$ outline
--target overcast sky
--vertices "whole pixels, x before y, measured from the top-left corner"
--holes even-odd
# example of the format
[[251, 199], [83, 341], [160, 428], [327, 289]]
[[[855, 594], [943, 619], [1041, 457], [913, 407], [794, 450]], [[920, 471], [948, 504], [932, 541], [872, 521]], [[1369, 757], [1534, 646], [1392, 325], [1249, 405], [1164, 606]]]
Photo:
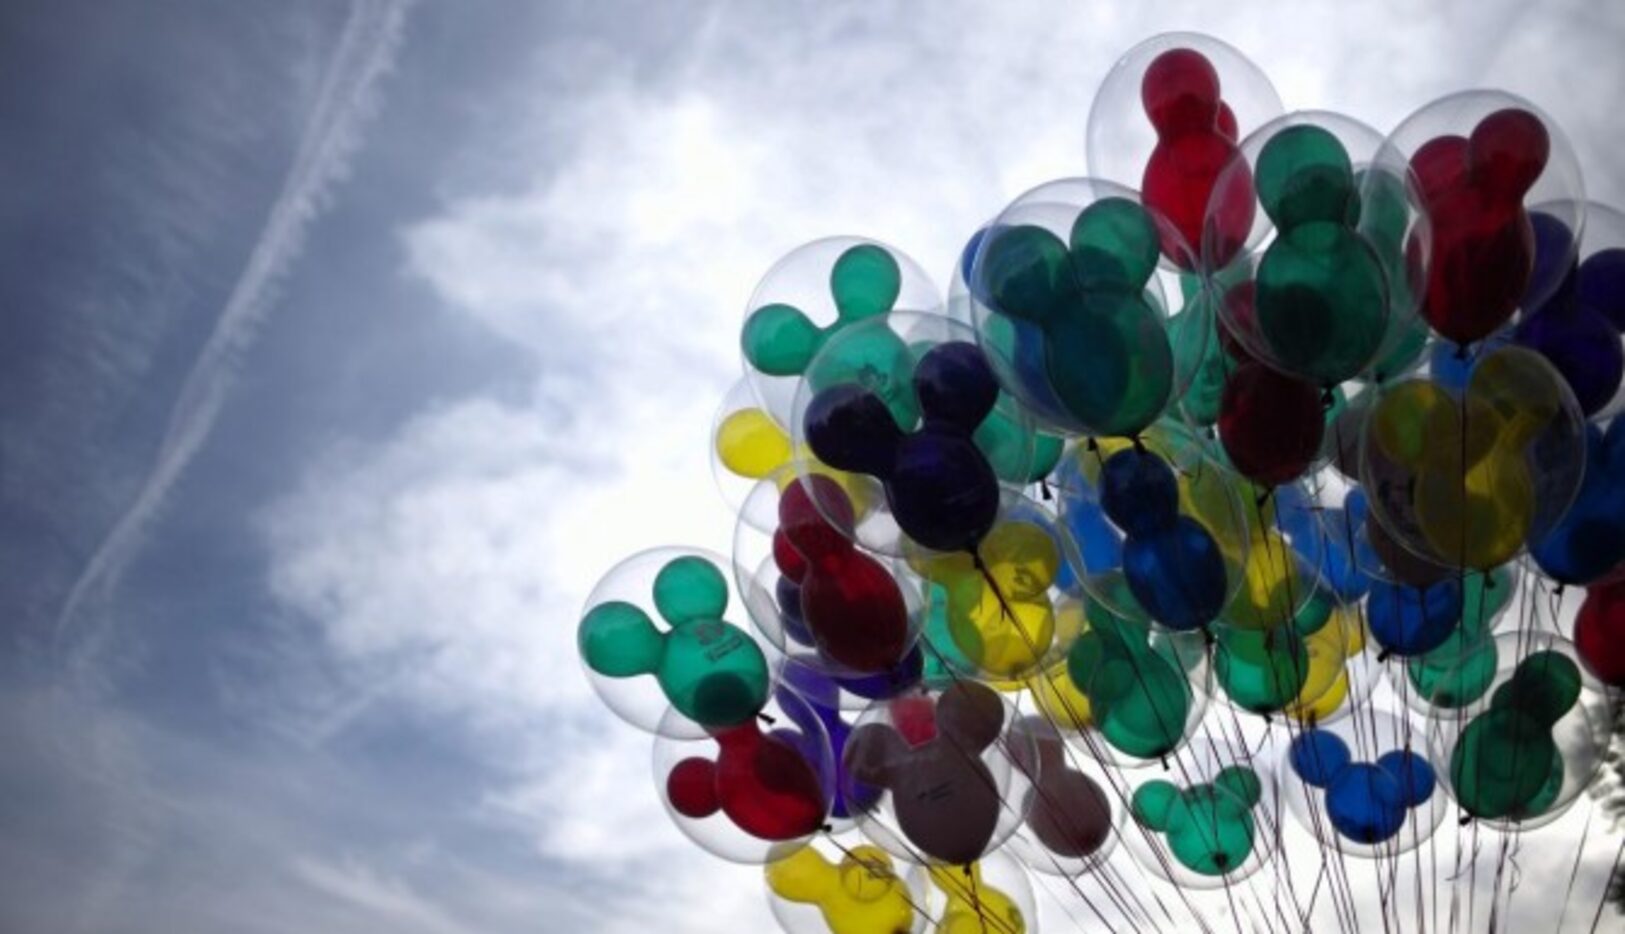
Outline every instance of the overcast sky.
[[[1625, 90], [1625, 6], [1607, 3], [879, 3], [827, 4], [335, 0], [12, 0], [0, 6], [0, 479], [0, 929], [33, 932], [248, 932], [762, 931], [770, 925], [758, 874], [705, 857], [668, 825], [649, 777], [649, 740], [602, 711], [580, 673], [572, 643], [577, 610], [599, 575], [626, 553], [679, 542], [727, 550], [733, 519], [713, 490], [705, 437], [715, 405], [738, 375], [737, 330], [754, 283], [779, 255], [814, 237], [857, 233], [895, 244], [944, 280], [965, 235], [1034, 183], [1084, 172], [1084, 125], [1095, 88], [1116, 56], [1154, 32], [1192, 28], [1225, 37], [1267, 68], [1289, 108], [1339, 108], [1384, 131], [1427, 100], [1466, 86], [1501, 85], [1541, 102], [1574, 138], [1592, 198], [1625, 203], [1619, 95]], [[1564, 885], [1589, 805], [1583, 803], [1521, 867]], [[1596, 825], [1573, 903], [1589, 912], [1614, 845]], [[1522, 893], [1513, 915], [1550, 922], [1551, 898]], [[1050, 898], [1045, 921], [1070, 922]]]

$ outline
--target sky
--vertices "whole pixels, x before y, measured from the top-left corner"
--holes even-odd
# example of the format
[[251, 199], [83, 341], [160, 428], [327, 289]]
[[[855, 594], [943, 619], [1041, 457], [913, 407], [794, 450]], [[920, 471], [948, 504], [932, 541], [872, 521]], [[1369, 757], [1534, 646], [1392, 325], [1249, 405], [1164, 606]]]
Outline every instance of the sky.
[[[1176, 28], [1217, 34], [1266, 68], [1289, 109], [1335, 108], [1385, 131], [1428, 100], [1466, 87], [1501, 86], [1536, 100], [1568, 131], [1594, 200], [1623, 204], [1625, 6], [1589, 3], [682, 3], [354, 0], [219, 3], [202, 0], [13, 0], [0, 6], [0, 393], [0, 745], [0, 930], [70, 932], [282, 932], [758, 931], [772, 929], [757, 871], [707, 857], [669, 825], [649, 777], [649, 741], [598, 704], [574, 656], [575, 618], [597, 578], [624, 555], [663, 544], [729, 549], [734, 519], [714, 488], [705, 437], [717, 404], [740, 374], [736, 335], [754, 284], [779, 256], [814, 238], [851, 233], [890, 242], [944, 281], [965, 236], [1025, 189], [1083, 173], [1089, 103], [1112, 62], [1142, 38]], [[1592, 906], [1613, 848], [1584, 801], [1521, 864], [1536, 884], [1566, 882], [1581, 832], [1588, 834], [1574, 905]], [[1549, 921], [1549, 904], [1525, 892], [1513, 917]], [[1043, 920], [1064, 930], [1073, 918], [1049, 899]]]

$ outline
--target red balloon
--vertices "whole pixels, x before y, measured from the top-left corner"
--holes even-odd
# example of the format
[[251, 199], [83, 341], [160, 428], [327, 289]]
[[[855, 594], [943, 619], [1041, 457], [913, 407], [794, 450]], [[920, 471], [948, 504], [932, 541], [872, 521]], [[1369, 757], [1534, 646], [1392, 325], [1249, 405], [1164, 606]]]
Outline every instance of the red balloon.
[[1589, 670], [1600, 680], [1614, 687], [1625, 687], [1625, 580], [1589, 588], [1577, 617], [1575, 627], [1575, 643], [1581, 659]]
[[1245, 476], [1265, 486], [1275, 486], [1295, 480], [1306, 471], [1320, 451], [1324, 429], [1324, 418], [1320, 392], [1309, 382], [1282, 373], [1254, 360], [1242, 364], [1226, 378], [1218, 418], [1221, 442], [1231, 462]]
[[824, 517], [833, 512], [835, 521], [850, 529], [853, 520], [850, 502], [837, 483], [819, 474], [804, 481], [814, 488], [811, 495], [802, 483], [791, 484], [781, 495], [779, 507], [780, 528], [775, 534], [775, 558], [787, 576], [799, 571], [801, 619], [822, 655], [853, 672], [871, 674], [893, 670], [910, 651], [908, 610], [901, 591], [891, 573], [876, 560], [856, 549], [848, 538]]
[[1420, 147], [1410, 160], [1432, 225], [1430, 266], [1422, 315], [1442, 336], [1462, 345], [1484, 338], [1511, 317], [1523, 297], [1533, 270], [1535, 237], [1522, 201], [1545, 167], [1549, 153], [1549, 136], [1539, 118], [1523, 109], [1509, 108], [1491, 114], [1478, 123], [1469, 138], [1441, 136]]
[[705, 818], [721, 810], [737, 827], [756, 838], [773, 841], [797, 839], [817, 831], [824, 824], [826, 813], [824, 792], [813, 766], [786, 740], [762, 734], [754, 720], [714, 735], [722, 750], [715, 762], [697, 756], [680, 761], [667, 776], [667, 795], [675, 810], [689, 818]]
[[1245, 242], [1256, 209], [1250, 180], [1227, 183], [1222, 204], [1212, 217], [1207, 217], [1210, 198], [1220, 173], [1237, 158], [1235, 116], [1221, 99], [1218, 74], [1210, 62], [1197, 51], [1180, 48], [1162, 53], [1149, 65], [1141, 84], [1142, 105], [1159, 138], [1147, 163], [1141, 184], [1143, 202], [1168, 223], [1184, 242], [1172, 242], [1165, 232], [1162, 252], [1176, 263], [1189, 267], [1193, 252], [1203, 241], [1204, 219], [1210, 224], [1209, 238], [1217, 246], [1210, 260], [1219, 266], [1226, 265]]

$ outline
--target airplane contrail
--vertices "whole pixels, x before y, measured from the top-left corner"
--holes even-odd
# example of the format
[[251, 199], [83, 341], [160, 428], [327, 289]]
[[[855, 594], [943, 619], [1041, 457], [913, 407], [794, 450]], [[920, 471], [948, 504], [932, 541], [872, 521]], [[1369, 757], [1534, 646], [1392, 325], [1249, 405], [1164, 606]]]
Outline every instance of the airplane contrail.
[[[210, 336], [198, 354], [177, 397], [150, 471], [137, 495], [98, 545], [71, 587], [56, 619], [55, 636], [59, 650], [88, 597], [99, 587], [107, 593], [140, 545], [143, 531], [163, 505], [169, 491], [208, 438], [236, 376], [237, 363], [272, 306], [272, 294], [281, 274], [301, 249], [307, 227], [320, 210], [322, 196], [346, 172], [349, 156], [358, 144], [361, 126], [373, 110], [374, 87], [393, 61], [410, 0], [356, 0], [326, 68], [311, 113], [304, 126], [294, 158], [247, 263], [222, 308]], [[88, 634], [78, 658], [89, 657], [105, 626]]]

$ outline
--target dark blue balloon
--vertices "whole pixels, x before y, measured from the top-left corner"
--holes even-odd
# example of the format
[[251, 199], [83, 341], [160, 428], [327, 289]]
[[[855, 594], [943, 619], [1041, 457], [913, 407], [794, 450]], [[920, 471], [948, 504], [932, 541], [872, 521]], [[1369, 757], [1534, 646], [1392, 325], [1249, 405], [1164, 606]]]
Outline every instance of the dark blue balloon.
[[1335, 777], [1325, 793], [1326, 812], [1331, 823], [1341, 836], [1360, 843], [1374, 844], [1391, 838], [1403, 825], [1407, 810], [1404, 793], [1397, 779], [1385, 769], [1366, 763], [1356, 763], [1347, 767]]
[[856, 785], [854, 797], [848, 798], [842, 789], [853, 787], [845, 775], [844, 747], [853, 727], [840, 715], [838, 686], [832, 679], [799, 663], [791, 662], [784, 668], [784, 682], [775, 692], [775, 697], [786, 714], [800, 729], [796, 731], [776, 728], [772, 733], [799, 749], [808, 762], [817, 763], [821, 758], [813, 745], [821, 727], [828, 740], [835, 769], [833, 777], [835, 797], [830, 816], [843, 819], [865, 811], [878, 799], [881, 790], [860, 784]]
[[1179, 493], [1175, 473], [1161, 457], [1149, 451], [1137, 448], [1127, 448], [1116, 453], [1106, 460], [1101, 470], [1100, 489], [1100, 503], [1107, 516], [1131, 537], [1148, 535], [1171, 525], [1178, 515]]
[[1600, 313], [1577, 302], [1552, 302], [1537, 312], [1524, 317], [1514, 331], [1514, 341], [1539, 353], [1549, 361], [1570, 386], [1583, 412], [1588, 416], [1601, 410], [1615, 397], [1625, 376], [1625, 350], [1612, 323]]
[[1374, 579], [1369, 592], [1367, 615], [1371, 635], [1386, 652], [1405, 657], [1423, 654], [1443, 644], [1457, 628], [1462, 612], [1463, 602], [1460, 584], [1456, 578], [1447, 578], [1423, 588]]
[[989, 228], [984, 227], [979, 229], [971, 236], [962, 250], [959, 262], [960, 275], [968, 288], [972, 288], [972, 295], [979, 301], [985, 303], [983, 295], [976, 292], [971, 286], [974, 280], [973, 275], [974, 262], [978, 251], [986, 238]]
[[1126, 580], [1134, 597], [1154, 620], [1175, 631], [1190, 631], [1201, 627], [1215, 619], [1223, 608], [1227, 588], [1226, 567], [1219, 547], [1207, 530], [1188, 516], [1178, 516], [1173, 523], [1149, 535], [1129, 537], [1125, 545], [1123, 566]]
[[1307, 729], [1294, 738], [1289, 747], [1289, 761], [1295, 773], [1308, 785], [1324, 789], [1349, 763], [1351, 756], [1347, 746], [1341, 738], [1335, 734], [1324, 730]]
[[1625, 249], [1615, 248], [1595, 252], [1579, 266], [1576, 287], [1577, 299], [1580, 303], [1605, 316], [1617, 331], [1625, 332]]
[[1509, 325], [1493, 333], [1464, 357], [1460, 355], [1457, 345], [1439, 340], [1433, 344], [1429, 357], [1430, 376], [1432, 380], [1445, 388], [1458, 391], [1465, 388], [1473, 365], [1487, 353], [1512, 342], [1513, 330]]
[[1572, 507], [1548, 533], [1530, 546], [1531, 557], [1545, 575], [1563, 584], [1586, 585], [1607, 576], [1625, 560], [1625, 429], [1623, 420], [1615, 419], [1605, 436], [1595, 425], [1588, 426], [1586, 437], [1586, 463], [1581, 488]]
[[973, 432], [993, 409], [999, 388], [979, 347], [958, 340], [933, 347], [916, 364], [913, 381], [924, 419], [922, 429], [908, 434], [898, 427], [884, 402], [869, 390], [853, 384], [836, 385], [815, 394], [804, 415], [804, 434], [815, 456], [831, 467], [872, 475], [882, 482], [895, 521], [916, 543], [941, 552], [973, 551], [995, 522], [999, 505], [998, 477], [972, 439]]
[[796, 582], [786, 577], [780, 577], [775, 585], [776, 599], [785, 633], [793, 640], [802, 646], [815, 647], [815, 640], [803, 622], [801, 607], [801, 588]]
[[1415, 808], [1426, 802], [1432, 796], [1436, 783], [1436, 777], [1433, 768], [1422, 756], [1407, 750], [1392, 750], [1380, 756], [1377, 761], [1378, 766], [1394, 776], [1400, 787], [1404, 806]]

